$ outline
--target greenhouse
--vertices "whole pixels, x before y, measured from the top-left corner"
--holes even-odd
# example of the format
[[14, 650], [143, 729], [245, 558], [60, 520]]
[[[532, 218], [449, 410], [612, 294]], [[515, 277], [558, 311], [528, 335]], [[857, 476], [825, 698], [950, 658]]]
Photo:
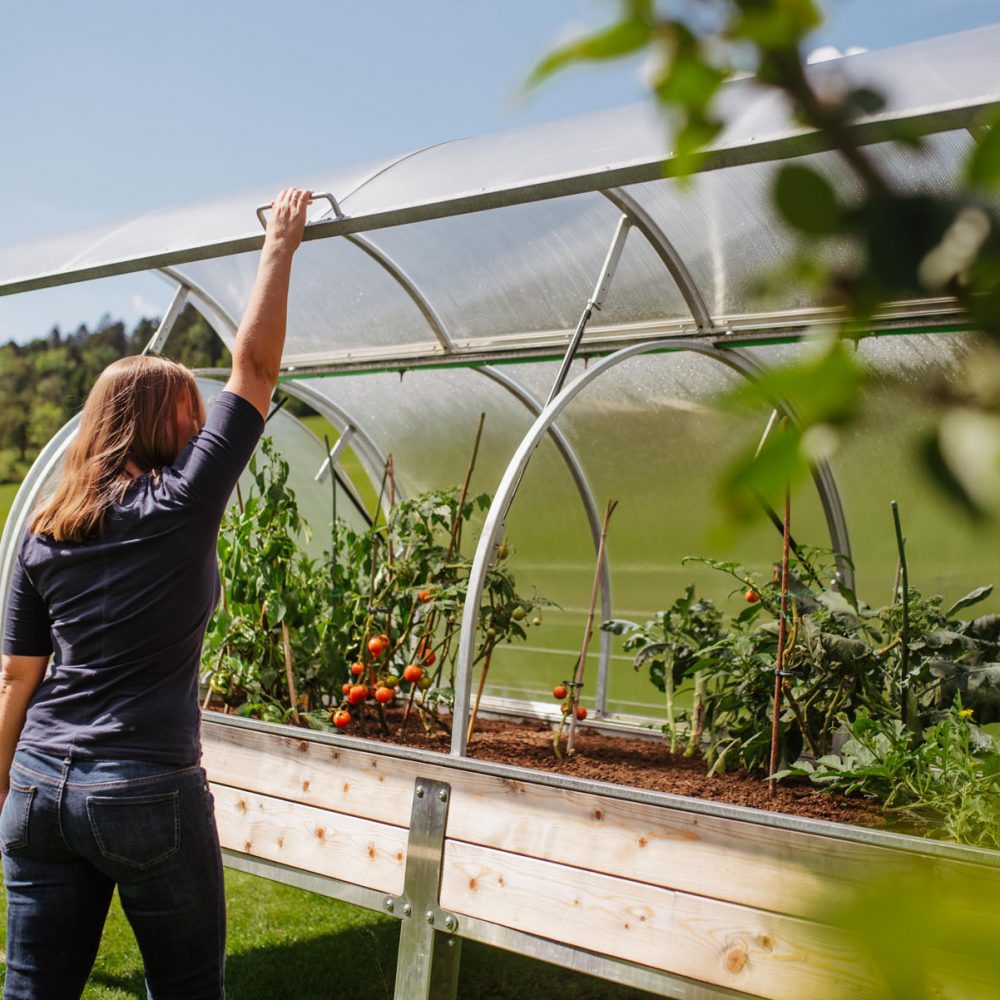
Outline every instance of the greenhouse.
[[[696, 998], [876, 995], [865, 961], [816, 919], [818, 900], [842, 900], [877, 869], [932, 857], [939, 878], [998, 885], [1000, 853], [965, 846], [492, 764], [467, 756], [469, 724], [481, 670], [476, 643], [485, 582], [502, 548], [519, 584], [551, 602], [524, 642], [498, 645], [485, 686], [482, 712], [556, 722], [560, 715], [548, 692], [574, 668], [597, 568], [600, 583], [597, 622], [649, 618], [692, 586], [722, 607], [733, 582], [691, 556], [712, 556], [713, 488], [725, 461], [765, 437], [781, 402], [750, 415], [718, 407], [719, 396], [808, 351], [837, 313], [817, 305], [807, 284], [762, 280], [792, 254], [794, 240], [770, 199], [775, 170], [792, 158], [833, 177], [841, 166], [820, 135], [797, 124], [782, 103], [750, 79], [727, 83], [721, 103], [726, 125], [691, 180], [666, 177], [671, 140], [655, 107], [642, 105], [500, 135], [450, 142], [310, 180], [316, 195], [293, 280], [280, 392], [323, 417], [335, 433], [325, 443], [286, 406], [267, 423], [320, 556], [332, 506], [359, 533], [395, 501], [462, 484], [477, 439], [473, 492], [492, 496], [479, 519], [457, 631], [449, 755], [207, 712], [202, 732], [228, 864], [392, 914], [402, 920], [397, 997], [454, 996], [460, 938], [479, 940], [667, 996]], [[898, 562], [889, 499], [897, 500], [907, 526], [909, 573], [926, 591], [955, 596], [994, 579], [1000, 530], [956, 519], [906, 444], [931, 418], [899, 383], [961, 379], [975, 331], [952, 298], [928, 296], [882, 307], [855, 348], [867, 372], [865, 420], [813, 468], [812, 488], [796, 493], [795, 535], [835, 554], [827, 587], [889, 592]], [[158, 271], [176, 290], [149, 350], [161, 352], [181, 311], [190, 304], [231, 348], [252, 287], [272, 190], [165, 210], [97, 230], [0, 250], [0, 295], [140, 271]], [[809, 67], [817, 86], [874, 85], [886, 106], [854, 124], [855, 135], [898, 190], [951, 191], [984, 111], [1000, 106], [997, 26]], [[581, 727], [616, 735], [663, 721], [663, 700], [610, 630], [595, 630], [583, 698], [592, 713]], [[21, 488], [0, 543], [0, 599], [5, 592], [28, 512], [56, 473], [76, 426], [70, 421], [46, 447]], [[727, 542], [724, 556], [767, 576], [781, 546], [781, 524], [762, 519]], [[957, 996], [984, 996], [990, 984], [973, 965]], [[903, 122], [925, 139], [920, 149], [887, 140]], [[201, 371], [198, 384], [210, 403], [226, 374]], [[602, 510], [619, 502], [602, 547]]]

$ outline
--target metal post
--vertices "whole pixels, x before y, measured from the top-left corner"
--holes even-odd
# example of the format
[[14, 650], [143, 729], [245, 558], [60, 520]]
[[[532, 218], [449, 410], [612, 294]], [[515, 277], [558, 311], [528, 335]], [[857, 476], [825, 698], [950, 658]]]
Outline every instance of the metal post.
[[188, 292], [184, 285], [179, 284], [165, 314], [158, 327], [142, 351], [143, 355], [150, 354], [157, 355], [161, 354], [167, 340], [177, 320], [183, 311], [187, 303]]
[[458, 930], [458, 917], [439, 908], [439, 897], [445, 834], [451, 791], [447, 783], [416, 778], [407, 848], [403, 898], [386, 897], [385, 909], [402, 917], [394, 996], [395, 1000], [456, 1000], [462, 940], [454, 933]]

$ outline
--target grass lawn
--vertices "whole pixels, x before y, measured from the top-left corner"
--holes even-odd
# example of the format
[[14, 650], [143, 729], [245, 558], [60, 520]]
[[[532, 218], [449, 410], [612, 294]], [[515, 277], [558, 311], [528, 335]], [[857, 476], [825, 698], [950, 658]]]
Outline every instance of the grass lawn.
[[[390, 1000], [393, 994], [399, 922], [382, 915], [242, 873], [226, 871], [229, 928], [226, 995], [233, 1000], [327, 1000], [347, 995], [353, 1000]], [[651, 996], [474, 943], [464, 942], [459, 996], [464, 1000], [540, 1000], [565, 989], [576, 1000], [642, 1000]], [[98, 957], [84, 996], [88, 1000], [145, 1000], [141, 960], [116, 895]]]

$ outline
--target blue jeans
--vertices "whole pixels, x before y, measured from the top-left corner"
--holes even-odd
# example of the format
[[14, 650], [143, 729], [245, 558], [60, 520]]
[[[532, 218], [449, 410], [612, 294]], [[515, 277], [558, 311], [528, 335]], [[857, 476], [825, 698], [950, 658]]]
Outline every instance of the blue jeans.
[[148, 996], [157, 1000], [219, 1000], [224, 997], [225, 909], [221, 855], [214, 818], [214, 804], [203, 769], [133, 761], [95, 761], [54, 757], [23, 749], [16, 753], [10, 775], [10, 791], [0, 816], [0, 844], [7, 895], [7, 968], [3, 1000], [75, 1000], [80, 997], [95, 959], [115, 884], [143, 958]]

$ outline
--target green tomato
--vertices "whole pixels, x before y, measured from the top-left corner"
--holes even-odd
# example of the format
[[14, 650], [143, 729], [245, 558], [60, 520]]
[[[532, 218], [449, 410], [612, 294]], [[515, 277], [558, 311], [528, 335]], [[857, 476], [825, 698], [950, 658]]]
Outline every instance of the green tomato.
[[432, 684], [432, 677], [425, 675], [420, 678], [418, 682], [418, 686], [423, 690], [427, 690]]
[[510, 616], [512, 621], [522, 621], [526, 616], [526, 612], [523, 606], [518, 605], [513, 608]]
[[540, 626], [542, 623], [542, 618], [536, 615], [532, 620], [532, 625], [536, 626]]

